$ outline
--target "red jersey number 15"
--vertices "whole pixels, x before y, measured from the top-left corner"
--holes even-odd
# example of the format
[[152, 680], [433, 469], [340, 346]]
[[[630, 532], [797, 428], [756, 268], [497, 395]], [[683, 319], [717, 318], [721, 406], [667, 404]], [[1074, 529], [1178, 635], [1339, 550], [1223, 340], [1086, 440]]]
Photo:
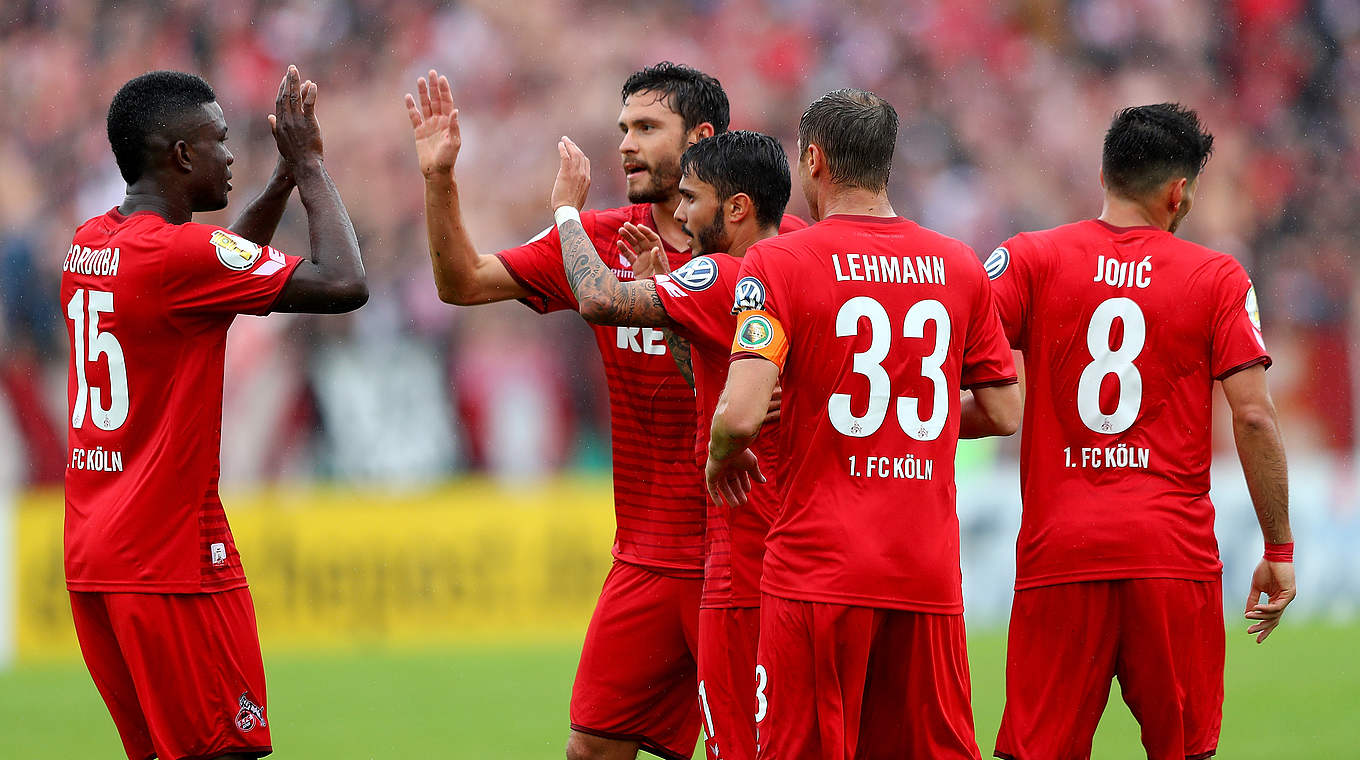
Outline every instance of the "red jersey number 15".
[[[72, 406], [71, 426], [76, 429], [83, 427], [88, 409], [90, 418], [98, 429], [108, 431], [116, 430], [126, 422], [129, 411], [129, 393], [125, 360], [121, 345], [113, 334], [99, 330], [99, 314], [113, 312], [113, 293], [86, 289], [77, 289], [67, 305], [67, 317], [73, 321], [72, 345], [74, 353], [74, 368], [78, 385], [76, 398]], [[89, 386], [85, 363], [98, 361], [102, 355], [107, 357], [109, 384], [109, 406], [103, 407], [102, 388]]]

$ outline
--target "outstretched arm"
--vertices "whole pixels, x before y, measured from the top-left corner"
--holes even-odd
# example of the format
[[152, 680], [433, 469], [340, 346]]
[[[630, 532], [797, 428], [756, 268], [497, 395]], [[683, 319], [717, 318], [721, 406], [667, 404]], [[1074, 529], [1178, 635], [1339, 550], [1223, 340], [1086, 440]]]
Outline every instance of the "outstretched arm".
[[266, 186], [245, 208], [228, 229], [242, 237], [261, 246], [268, 245], [272, 240], [295, 185], [288, 169], [287, 162], [281, 155]]
[[561, 162], [550, 200], [560, 232], [564, 271], [581, 313], [587, 321], [598, 324], [637, 326], [663, 326], [670, 323], [652, 279], [623, 283], [606, 267], [580, 222], [578, 210], [584, 203], [590, 183], [589, 161], [570, 139], [563, 137], [558, 146]]
[[366, 277], [353, 227], [339, 194], [325, 169], [321, 132], [315, 114], [317, 86], [309, 81], [303, 83], [296, 67], [290, 66], [281, 84], [276, 103], [276, 112], [269, 117], [279, 151], [296, 183], [307, 214], [311, 253], [310, 260], [302, 262], [293, 273], [273, 307], [277, 311], [317, 313], [337, 313], [354, 310], [366, 303], [368, 296]]
[[[1222, 386], [1232, 412], [1234, 437], [1248, 487], [1266, 546], [1266, 554], [1254, 571], [1244, 617], [1254, 623], [1247, 629], [1261, 644], [1279, 623], [1285, 609], [1297, 594], [1292, 557], [1293, 538], [1288, 515], [1288, 480], [1286, 459], [1276, 413], [1266, 382], [1264, 366], [1258, 365], [1235, 373], [1223, 379]], [[1266, 603], [1260, 603], [1261, 593], [1269, 597]]]
[[526, 297], [530, 294], [512, 276], [498, 257], [477, 253], [463, 220], [454, 167], [461, 144], [461, 133], [448, 79], [431, 69], [429, 79], [419, 78], [417, 88], [419, 100], [408, 93], [405, 99], [425, 188], [426, 221], [430, 255], [436, 286], [440, 299], [449, 304], [472, 305]]

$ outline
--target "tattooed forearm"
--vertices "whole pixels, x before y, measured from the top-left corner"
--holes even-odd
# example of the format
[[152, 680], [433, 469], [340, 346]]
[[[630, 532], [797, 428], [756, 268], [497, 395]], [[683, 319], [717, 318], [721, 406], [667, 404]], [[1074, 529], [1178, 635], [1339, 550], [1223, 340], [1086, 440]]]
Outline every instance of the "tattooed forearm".
[[662, 332], [671, 355], [680, 373], [691, 388], [695, 387], [694, 377], [691, 356], [691, 347], [688, 341], [676, 335], [671, 329], [663, 328]]
[[655, 284], [651, 279], [624, 283], [620, 282], [599, 257], [592, 242], [580, 224], [573, 220], [560, 225], [561, 246], [564, 271], [569, 285], [578, 302], [580, 312], [587, 321], [599, 324], [638, 326], [663, 326], [670, 323], [657, 293]]

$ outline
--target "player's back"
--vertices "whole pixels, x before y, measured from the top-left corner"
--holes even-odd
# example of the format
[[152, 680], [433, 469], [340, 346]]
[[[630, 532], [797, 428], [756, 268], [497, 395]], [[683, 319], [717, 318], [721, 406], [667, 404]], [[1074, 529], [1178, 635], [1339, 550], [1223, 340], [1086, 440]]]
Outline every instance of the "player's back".
[[1209, 498], [1211, 396], [1214, 379], [1268, 360], [1255, 318], [1255, 298], [1245, 272], [1231, 257], [1185, 241], [1154, 227], [1116, 228], [1096, 219], [1014, 237], [987, 260], [1002, 317], [1013, 345], [1026, 353], [1026, 400], [1022, 444], [1023, 523], [1018, 544], [1017, 588], [1056, 582], [1136, 577], [1216, 578], [1220, 570]]
[[68, 384], [70, 458], [66, 478], [66, 571], [71, 590], [130, 590], [166, 593], [190, 593], [244, 586], [244, 577], [217, 493], [225, 335], [236, 313], [266, 313], [299, 261], [210, 225], [171, 224], [150, 211], [124, 216], [115, 210], [86, 222], [76, 233], [63, 266], [61, 295], [70, 347]]
[[763, 331], [786, 333], [789, 351], [784, 370], [780, 477], [786, 497], [768, 538], [763, 587], [768, 593], [798, 599], [953, 614], [962, 611], [953, 462], [959, 433], [960, 386], [1014, 381], [1014, 373], [981, 264], [967, 246], [903, 219], [834, 215], [805, 230], [760, 242], [749, 251], [736, 294], [739, 309], [769, 312], [773, 325], [748, 314], [739, 332], [737, 350], [758, 349], [770, 343]]

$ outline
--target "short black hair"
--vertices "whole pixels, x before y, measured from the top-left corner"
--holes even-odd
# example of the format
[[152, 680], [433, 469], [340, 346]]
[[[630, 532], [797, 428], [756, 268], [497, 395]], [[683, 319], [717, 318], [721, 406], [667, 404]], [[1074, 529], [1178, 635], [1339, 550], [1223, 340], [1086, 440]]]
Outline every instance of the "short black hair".
[[804, 152], [810, 144], [817, 144], [826, 157], [832, 182], [849, 185], [877, 192], [886, 190], [889, 179], [898, 130], [898, 116], [894, 108], [883, 98], [871, 92], [850, 88], [830, 91], [811, 104], [804, 113], [799, 124], [799, 146]]
[[742, 192], [753, 200], [757, 222], [763, 227], [779, 226], [791, 192], [791, 180], [787, 157], [780, 143], [771, 136], [754, 131], [738, 130], [703, 139], [690, 146], [681, 156], [681, 171], [713, 186], [720, 202]]
[[1205, 131], [1196, 112], [1177, 103], [1161, 103], [1122, 109], [1114, 118], [1104, 138], [1102, 168], [1106, 186], [1118, 194], [1133, 199], [1144, 197], [1168, 180], [1182, 176], [1192, 181], [1202, 171], [1213, 149], [1213, 136]]
[[133, 183], [140, 178], [145, 168], [148, 138], [174, 124], [186, 112], [216, 100], [215, 92], [202, 78], [188, 73], [161, 70], [143, 74], [125, 83], [113, 98], [107, 117], [107, 133], [119, 170], [126, 182]]
[[661, 95], [670, 109], [681, 117], [686, 131], [706, 122], [712, 125], [715, 133], [727, 132], [730, 121], [730, 107], [726, 93], [717, 79], [689, 66], [664, 61], [635, 72], [626, 80], [620, 96], [626, 101], [632, 94], [647, 91]]

